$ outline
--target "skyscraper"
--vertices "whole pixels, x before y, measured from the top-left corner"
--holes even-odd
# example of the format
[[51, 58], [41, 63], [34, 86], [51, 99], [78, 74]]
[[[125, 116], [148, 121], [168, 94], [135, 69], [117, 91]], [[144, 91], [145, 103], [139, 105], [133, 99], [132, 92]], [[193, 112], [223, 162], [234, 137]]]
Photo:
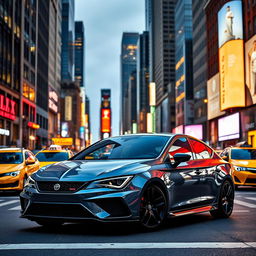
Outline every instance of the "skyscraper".
[[137, 116], [138, 132], [147, 132], [147, 113], [150, 112], [149, 105], [149, 44], [148, 31], [144, 31], [140, 36], [138, 41], [137, 60], [137, 91], [136, 95], [137, 101]]
[[176, 66], [175, 65], [176, 73], [176, 126], [191, 124], [193, 123], [194, 110], [193, 107], [193, 87], [192, 48], [192, 0], [177, 0], [175, 11], [175, 33], [176, 37], [175, 40], [176, 46], [175, 50]]
[[150, 58], [149, 60], [150, 82], [156, 82], [156, 128], [157, 132], [169, 132], [175, 125], [175, 106], [174, 102], [175, 78], [175, 23], [174, 18], [175, 0], [146, 0], [146, 28], [149, 32], [149, 54]]
[[[193, 76], [194, 98], [194, 124], [204, 124], [204, 131], [206, 131], [207, 111], [207, 106], [206, 102], [207, 94], [207, 48], [206, 25], [206, 19], [204, 10], [204, 6], [207, 0], [201, 1], [192, 1], [193, 23]], [[206, 135], [206, 132], [203, 133]]]
[[75, 57], [74, 50], [75, 32], [74, 11], [74, 0], [62, 0], [62, 31], [61, 29], [62, 37], [61, 62], [61, 79], [64, 80], [73, 81], [74, 79], [74, 55]]
[[121, 113], [120, 122], [120, 133], [123, 134], [128, 132], [128, 124], [127, 120], [128, 108], [127, 110], [128, 102], [128, 94], [129, 80], [130, 76], [133, 71], [136, 71], [136, 66], [137, 46], [137, 42], [139, 37], [139, 33], [123, 33], [121, 45], [121, 54], [120, 58], [121, 64], [121, 110], [120, 115]]
[[75, 44], [74, 42], [75, 50], [75, 80], [79, 83], [80, 87], [84, 87], [84, 26], [82, 21], [76, 21], [75, 24]]

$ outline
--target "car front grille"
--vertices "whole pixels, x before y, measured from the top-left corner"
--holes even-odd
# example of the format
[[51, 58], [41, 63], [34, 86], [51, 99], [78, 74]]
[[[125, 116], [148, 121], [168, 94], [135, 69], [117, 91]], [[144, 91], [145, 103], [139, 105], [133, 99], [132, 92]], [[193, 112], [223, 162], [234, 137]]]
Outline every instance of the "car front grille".
[[52, 217], [60, 217], [60, 218], [64, 217], [68, 217], [73, 218], [71, 217], [82, 218], [89, 218], [93, 217], [92, 214], [81, 205], [79, 204], [58, 204], [36, 203], [32, 203], [28, 208], [26, 211], [25, 215], [39, 216]]
[[3, 188], [13, 187], [17, 187], [19, 185], [19, 181], [17, 181], [13, 183], [0, 184], [0, 189]]
[[256, 183], [256, 178], [247, 178], [245, 182], [246, 183], [251, 184]]
[[256, 168], [247, 168], [247, 171], [252, 173], [256, 173]]
[[37, 185], [38, 189], [42, 192], [57, 192], [73, 193], [77, 191], [83, 187], [86, 183], [84, 182], [55, 182], [49, 181], [51, 182], [45, 181], [37, 181]]

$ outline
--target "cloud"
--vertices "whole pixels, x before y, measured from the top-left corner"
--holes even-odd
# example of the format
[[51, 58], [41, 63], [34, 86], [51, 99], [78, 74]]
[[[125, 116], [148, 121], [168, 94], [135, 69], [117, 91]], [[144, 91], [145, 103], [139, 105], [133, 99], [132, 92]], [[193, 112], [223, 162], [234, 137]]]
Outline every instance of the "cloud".
[[137, 32], [141, 33], [144, 29], [145, 13], [144, 0], [75, 0], [75, 19], [84, 21], [86, 46], [85, 63], [85, 74], [86, 92], [90, 99], [91, 126], [93, 134], [93, 141], [97, 141], [99, 138], [100, 88], [110, 88], [112, 95], [112, 127], [113, 131], [112, 135], [117, 135], [119, 134], [120, 96], [120, 62], [121, 40], [123, 32]]

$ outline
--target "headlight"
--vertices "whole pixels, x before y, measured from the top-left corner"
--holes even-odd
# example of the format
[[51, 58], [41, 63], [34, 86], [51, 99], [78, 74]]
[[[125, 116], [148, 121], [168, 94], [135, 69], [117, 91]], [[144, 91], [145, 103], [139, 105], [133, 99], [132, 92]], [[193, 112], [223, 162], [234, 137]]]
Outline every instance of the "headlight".
[[105, 179], [95, 181], [88, 185], [88, 189], [96, 188], [100, 188], [104, 187], [109, 188], [113, 188], [120, 189], [125, 187], [132, 178], [134, 176], [123, 176], [125, 177], [120, 177]]
[[28, 187], [27, 186], [31, 187], [35, 187], [35, 182], [29, 175], [25, 183], [24, 187]]
[[247, 171], [248, 169], [249, 168], [237, 166], [234, 166], [234, 169], [237, 171]]
[[0, 176], [10, 176], [15, 177], [19, 175], [20, 173], [20, 171], [13, 171], [15, 172], [4, 173]]

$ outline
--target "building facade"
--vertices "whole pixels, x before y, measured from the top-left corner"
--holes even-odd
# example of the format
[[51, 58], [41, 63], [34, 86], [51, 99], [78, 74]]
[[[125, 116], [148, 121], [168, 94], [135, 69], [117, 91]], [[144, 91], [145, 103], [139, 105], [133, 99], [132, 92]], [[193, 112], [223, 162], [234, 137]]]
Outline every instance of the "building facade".
[[205, 4], [207, 0], [202, 1], [192, 1], [192, 11], [193, 33], [193, 71], [194, 105], [194, 124], [202, 125], [203, 139], [207, 140], [207, 51], [206, 28], [206, 20], [204, 8]]
[[146, 28], [149, 33], [149, 60], [150, 82], [155, 82], [156, 86], [156, 132], [170, 132], [175, 126], [175, 52], [175, 13], [174, 15], [175, 7], [175, 0], [146, 0]]
[[192, 46], [192, 0], [177, 0], [175, 11], [175, 57], [176, 61], [175, 70], [176, 81], [175, 85], [176, 105], [176, 127], [192, 124], [194, 120], [194, 114], [193, 91], [193, 79]]
[[121, 45], [121, 54], [120, 58], [121, 64], [121, 93], [120, 98], [121, 110], [120, 115], [121, 113], [120, 120], [120, 133], [123, 134], [127, 133], [129, 129], [128, 120], [127, 122], [128, 108], [127, 110], [128, 102], [128, 95], [129, 79], [132, 72], [136, 71], [137, 46], [139, 35], [138, 33], [123, 33]]
[[63, 80], [74, 81], [74, 62], [75, 54], [74, 50], [75, 32], [75, 26], [74, 15], [75, 9], [74, 4], [74, 0], [62, 0], [62, 27], [61, 31], [62, 35], [61, 60], [61, 78], [63, 82]]
[[84, 30], [84, 26], [82, 21], [75, 21], [75, 45], [74, 43], [75, 49], [75, 81], [77, 81], [79, 83], [80, 87], [84, 87], [84, 56], [85, 48], [84, 50], [85, 45]]
[[138, 41], [137, 60], [137, 75], [136, 79], [137, 85], [137, 91], [136, 95], [137, 103], [137, 131], [140, 132], [147, 132], [147, 115], [150, 111], [149, 106], [149, 35], [148, 31], [144, 31], [140, 36]]
[[[205, 4], [207, 40], [207, 68], [208, 80], [207, 84], [208, 88], [208, 117], [209, 135], [208, 139], [210, 144], [216, 147], [225, 147], [229, 145], [233, 145], [240, 141], [245, 141], [256, 147], [256, 87], [254, 67], [255, 64], [256, 46], [255, 42], [256, 38], [256, 1], [230, 1], [224, 0], [218, 1], [210, 0]], [[231, 24], [228, 19], [233, 19]]]

